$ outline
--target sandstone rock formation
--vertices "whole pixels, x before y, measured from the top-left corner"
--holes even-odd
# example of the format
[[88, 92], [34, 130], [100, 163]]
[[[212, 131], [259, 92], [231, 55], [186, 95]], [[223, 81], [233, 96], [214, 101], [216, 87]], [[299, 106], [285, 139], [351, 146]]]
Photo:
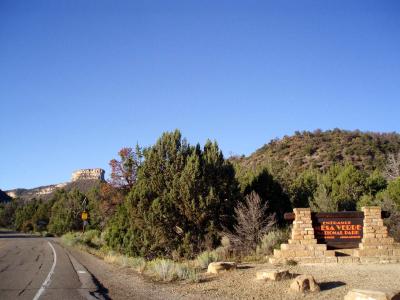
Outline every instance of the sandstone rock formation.
[[84, 169], [78, 170], [72, 173], [72, 182], [79, 180], [104, 180], [104, 175], [105, 171], [103, 169], [97, 168], [93, 168], [95, 169]]
[[83, 192], [85, 192], [94, 186], [95, 182], [104, 181], [104, 177], [105, 171], [99, 168], [93, 169], [84, 169], [78, 170], [72, 173], [72, 180], [69, 182], [38, 187], [30, 189], [16, 189], [5, 191], [8, 196], [12, 198], [21, 198], [25, 200], [29, 200], [36, 197], [36, 198], [49, 199], [52, 193], [61, 188], [65, 188], [67, 190], [71, 190], [75, 188]]

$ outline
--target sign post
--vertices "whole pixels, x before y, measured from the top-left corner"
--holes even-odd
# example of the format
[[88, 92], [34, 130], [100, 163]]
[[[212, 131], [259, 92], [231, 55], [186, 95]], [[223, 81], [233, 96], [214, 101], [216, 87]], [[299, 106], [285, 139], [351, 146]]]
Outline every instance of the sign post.
[[82, 213], [81, 214], [81, 218], [83, 222], [82, 225], [82, 233], [84, 233], [85, 229], [88, 224], [88, 220], [89, 216], [87, 211], [86, 210], [87, 198], [85, 197], [82, 203], [83, 209]]
[[83, 226], [82, 231], [83, 232], [85, 231], [85, 227], [88, 225], [88, 221], [87, 221], [89, 216], [88, 215], [87, 211], [83, 211], [81, 214], [81, 218], [83, 222]]

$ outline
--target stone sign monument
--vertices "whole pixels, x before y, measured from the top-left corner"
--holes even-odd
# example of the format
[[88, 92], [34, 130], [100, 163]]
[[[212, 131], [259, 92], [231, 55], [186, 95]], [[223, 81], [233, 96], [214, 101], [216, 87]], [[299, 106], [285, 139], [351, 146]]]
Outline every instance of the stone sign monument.
[[280, 249], [274, 251], [274, 256], [269, 259], [271, 263], [281, 262], [287, 260], [293, 260], [301, 262], [400, 262], [400, 244], [395, 243], [393, 238], [389, 237], [387, 229], [383, 224], [382, 213], [380, 207], [364, 207], [362, 212], [315, 213], [312, 213], [309, 208], [295, 208], [293, 213], [285, 214], [285, 219], [290, 220], [294, 220], [292, 230], [291, 237], [286, 244], [282, 244]]

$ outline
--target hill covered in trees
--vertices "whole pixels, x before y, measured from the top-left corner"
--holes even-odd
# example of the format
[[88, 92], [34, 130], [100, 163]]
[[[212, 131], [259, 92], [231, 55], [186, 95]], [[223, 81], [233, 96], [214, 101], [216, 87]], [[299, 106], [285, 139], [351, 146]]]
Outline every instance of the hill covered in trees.
[[336, 129], [326, 131], [316, 130], [312, 132], [306, 131], [301, 132], [297, 131], [294, 135], [273, 140], [256, 151], [248, 157], [233, 157], [229, 160], [234, 163], [239, 178], [243, 176], [247, 172], [257, 172], [266, 168], [275, 176], [281, 179], [289, 179], [294, 178], [306, 170], [313, 169], [317, 169], [321, 171], [325, 171], [335, 164], [350, 164], [361, 170], [371, 173], [375, 170], [384, 171], [389, 154], [398, 153], [400, 150], [400, 134], [396, 133], [383, 133], [352, 131]]

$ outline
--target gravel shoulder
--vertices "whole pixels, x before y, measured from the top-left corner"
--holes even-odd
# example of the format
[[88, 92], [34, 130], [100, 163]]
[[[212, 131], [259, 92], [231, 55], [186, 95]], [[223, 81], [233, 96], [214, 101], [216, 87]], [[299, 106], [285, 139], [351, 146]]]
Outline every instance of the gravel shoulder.
[[[200, 283], [155, 283], [145, 278], [131, 269], [110, 264], [86, 252], [68, 247], [72, 255], [92, 273], [103, 287], [108, 297], [112, 299], [186, 299], [190, 300], [199, 299], [298, 299], [299, 295], [288, 292], [291, 279], [276, 282], [268, 281], [255, 281], [257, 271], [268, 268], [274, 268], [269, 264], [240, 264], [237, 270], [216, 275], [206, 276], [205, 281]], [[306, 299], [343, 299], [344, 295], [353, 288], [368, 289], [395, 289], [400, 290], [400, 264], [310, 264], [289, 267], [291, 274], [311, 274], [321, 286], [321, 292], [314, 294], [306, 294], [300, 297]]]

